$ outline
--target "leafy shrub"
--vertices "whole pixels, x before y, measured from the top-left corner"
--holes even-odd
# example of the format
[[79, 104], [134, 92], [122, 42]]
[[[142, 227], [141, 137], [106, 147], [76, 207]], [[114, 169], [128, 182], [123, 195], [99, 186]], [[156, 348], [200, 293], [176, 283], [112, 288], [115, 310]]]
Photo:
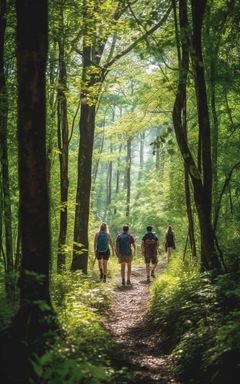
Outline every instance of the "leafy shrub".
[[221, 384], [233, 381], [226, 378], [239, 375], [240, 359], [240, 326], [239, 322], [240, 306], [240, 296], [239, 273], [222, 275], [213, 281], [208, 273], [200, 274], [196, 268], [186, 269], [181, 261], [173, 260], [166, 272], [158, 277], [151, 290], [151, 311], [154, 323], [160, 328], [165, 340], [165, 346], [171, 351], [176, 363], [176, 371], [181, 381], [185, 383], [203, 384], [208, 383]]
[[110, 335], [105, 330], [100, 321], [99, 311], [106, 309], [109, 303], [109, 298], [110, 292], [107, 284], [103, 286], [98, 283], [91, 278], [85, 277], [80, 272], [66, 274], [53, 276], [52, 283], [52, 296], [63, 332], [56, 340], [55, 344], [51, 346], [48, 352], [42, 356], [35, 356], [32, 362], [35, 371], [41, 383], [61, 384], [65, 383], [74, 384], [87, 384], [114, 383], [116, 377], [128, 377], [124, 369], [116, 371], [111, 367], [110, 355], [115, 347]]

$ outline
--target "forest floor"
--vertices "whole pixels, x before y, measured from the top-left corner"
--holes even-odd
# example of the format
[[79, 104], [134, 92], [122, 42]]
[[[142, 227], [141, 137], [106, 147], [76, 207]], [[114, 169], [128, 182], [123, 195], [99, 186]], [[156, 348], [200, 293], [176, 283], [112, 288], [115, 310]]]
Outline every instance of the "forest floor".
[[[177, 384], [173, 371], [173, 362], [169, 355], [164, 354], [161, 350], [161, 342], [159, 332], [151, 326], [151, 319], [148, 311], [149, 293], [149, 284], [146, 280], [145, 266], [136, 266], [132, 268], [132, 276], [131, 278], [132, 286], [116, 286], [113, 293], [109, 312], [104, 320], [105, 327], [108, 329], [119, 347], [119, 355], [112, 361], [119, 366], [125, 366], [130, 371], [134, 378], [134, 382], [137, 384], [143, 383], [148, 384], [154, 384], [158, 383], [165, 384]], [[159, 265], [155, 271], [160, 274], [165, 265]]]

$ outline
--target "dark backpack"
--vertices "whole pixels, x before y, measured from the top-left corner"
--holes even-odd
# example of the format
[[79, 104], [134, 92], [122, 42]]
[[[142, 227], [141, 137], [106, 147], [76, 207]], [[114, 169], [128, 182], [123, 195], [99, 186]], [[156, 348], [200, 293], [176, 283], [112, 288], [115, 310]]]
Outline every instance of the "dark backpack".
[[153, 234], [155, 233], [148, 233], [144, 241], [144, 246], [145, 254], [146, 256], [155, 255], [157, 254], [157, 240], [155, 235]]
[[108, 236], [106, 232], [99, 232], [97, 240], [97, 251], [102, 252], [106, 252], [108, 249]]
[[119, 235], [117, 239], [117, 248], [118, 254], [129, 256], [132, 255], [131, 244], [131, 239], [130, 235], [126, 233], [123, 233]]
[[174, 240], [173, 233], [169, 233], [171, 232], [167, 233], [166, 237], [168, 242], [174, 242]]

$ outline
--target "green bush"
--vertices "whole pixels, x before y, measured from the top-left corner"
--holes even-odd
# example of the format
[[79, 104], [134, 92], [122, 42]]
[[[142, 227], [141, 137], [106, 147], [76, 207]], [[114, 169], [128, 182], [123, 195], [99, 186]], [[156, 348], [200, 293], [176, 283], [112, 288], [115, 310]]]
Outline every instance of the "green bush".
[[239, 374], [240, 360], [240, 326], [239, 321], [240, 293], [239, 277], [238, 273], [222, 275], [213, 281], [210, 274], [204, 273], [199, 273], [197, 268], [193, 267], [186, 268], [180, 260], [174, 259], [164, 274], [160, 275], [152, 286], [151, 293], [151, 304], [150, 308], [154, 323], [161, 331], [161, 340], [165, 341], [164, 345], [172, 352], [176, 365], [176, 372], [180, 380], [185, 383], [204, 384], [209, 383], [222, 384], [230, 381], [226, 378]]
[[52, 294], [53, 300], [57, 313], [59, 322], [62, 328], [62, 333], [57, 337], [54, 345], [50, 347], [49, 352], [41, 356], [35, 356], [32, 362], [35, 372], [41, 383], [62, 384], [66, 383], [71, 384], [87, 384], [114, 383], [117, 377], [123, 377], [127, 378], [127, 374], [124, 369], [114, 370], [111, 366], [110, 356], [115, 347], [112, 339], [101, 323], [99, 314], [109, 306], [110, 290], [107, 284], [100, 284], [89, 277], [85, 277], [79, 272], [66, 274], [53, 276], [52, 283]]

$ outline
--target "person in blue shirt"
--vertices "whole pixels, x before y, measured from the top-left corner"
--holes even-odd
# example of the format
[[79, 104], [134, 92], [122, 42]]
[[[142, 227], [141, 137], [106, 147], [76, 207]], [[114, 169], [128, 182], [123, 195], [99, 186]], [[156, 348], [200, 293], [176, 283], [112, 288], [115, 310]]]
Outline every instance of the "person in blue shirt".
[[124, 287], [125, 283], [125, 277], [126, 265], [127, 267], [127, 285], [132, 285], [130, 280], [131, 276], [131, 265], [133, 257], [133, 251], [135, 255], [136, 249], [135, 240], [133, 236], [129, 233], [129, 226], [124, 224], [123, 228], [123, 232], [117, 236], [116, 241], [116, 251], [118, 258], [119, 262], [121, 265], [121, 270], [122, 284]]
[[99, 232], [96, 233], [94, 240], [94, 248], [96, 257], [98, 261], [99, 268], [100, 274], [100, 280], [103, 280], [103, 282], [106, 282], [107, 269], [107, 265], [110, 254], [110, 250], [109, 247], [110, 245], [112, 251], [112, 255], [114, 255], [114, 250], [112, 240], [110, 235], [108, 231], [108, 227], [106, 223], [102, 223], [100, 227]]
[[156, 235], [153, 231], [153, 227], [149, 225], [146, 229], [147, 230], [142, 238], [141, 249], [142, 249], [142, 253], [144, 257], [146, 266], [147, 282], [150, 282], [150, 263], [151, 265], [151, 275], [154, 279], [155, 275], [155, 269], [157, 265], [158, 261], [157, 254], [159, 243], [158, 237]]

